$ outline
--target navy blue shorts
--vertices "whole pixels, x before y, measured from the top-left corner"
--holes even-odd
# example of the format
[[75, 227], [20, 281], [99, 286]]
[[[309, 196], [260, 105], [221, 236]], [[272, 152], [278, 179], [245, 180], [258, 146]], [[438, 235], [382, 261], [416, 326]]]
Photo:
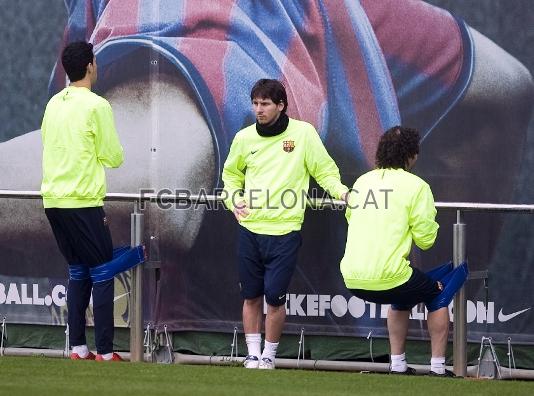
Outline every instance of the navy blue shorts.
[[240, 225], [238, 244], [238, 261], [239, 283], [241, 295], [244, 299], [253, 299], [265, 295], [266, 302], [272, 306], [280, 306], [285, 304], [287, 290], [296, 266], [298, 251], [302, 243], [300, 231], [294, 231], [284, 235], [277, 236], [257, 234], [250, 231], [244, 227]]
[[391, 304], [394, 310], [403, 311], [411, 310], [414, 306], [420, 303], [428, 304], [437, 296], [441, 293], [437, 283], [425, 274], [416, 268], [412, 268], [413, 272], [409, 280], [403, 284], [392, 289], [377, 291], [372, 290], [352, 289], [350, 291], [353, 295], [363, 300], [380, 304]]

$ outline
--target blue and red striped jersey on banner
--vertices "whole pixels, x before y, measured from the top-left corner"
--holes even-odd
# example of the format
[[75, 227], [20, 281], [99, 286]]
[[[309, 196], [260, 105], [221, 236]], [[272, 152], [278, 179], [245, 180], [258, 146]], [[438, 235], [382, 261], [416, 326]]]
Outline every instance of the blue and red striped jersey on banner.
[[[372, 167], [379, 136], [388, 128], [401, 123], [419, 128], [424, 137], [461, 97], [469, 82], [472, 66], [472, 46], [465, 24], [446, 11], [416, 0], [290, 0], [278, 1], [222, 0], [70, 0], [68, 25], [65, 32], [65, 41], [88, 40], [94, 44], [99, 66], [104, 69], [119, 58], [128, 56], [139, 46], [149, 46], [165, 57], [188, 82], [196, 96], [218, 147], [218, 166], [223, 162], [235, 133], [245, 125], [254, 122], [249, 95], [252, 86], [259, 78], [275, 78], [284, 81], [288, 94], [288, 115], [313, 123], [341, 169], [365, 169]], [[53, 94], [65, 85], [65, 75], [58, 62], [50, 87]]]

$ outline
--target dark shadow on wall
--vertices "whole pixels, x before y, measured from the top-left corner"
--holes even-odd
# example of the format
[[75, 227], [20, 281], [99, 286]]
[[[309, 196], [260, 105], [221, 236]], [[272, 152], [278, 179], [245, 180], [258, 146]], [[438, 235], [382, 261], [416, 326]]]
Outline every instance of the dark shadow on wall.
[[[524, 64], [534, 76], [534, 31], [532, 23], [534, 19], [534, 10], [531, 0], [461, 0], [426, 0], [430, 3], [444, 8], [461, 17], [471, 26], [488, 37]], [[534, 252], [531, 245], [534, 240], [533, 214], [503, 214], [504, 221], [500, 236], [493, 247], [496, 252], [489, 263], [477, 263], [480, 269], [489, 269], [489, 301], [509, 301], [508, 309], [517, 311], [530, 306], [532, 301], [526, 292], [531, 288], [530, 268], [534, 260]], [[519, 174], [510, 203], [521, 203], [530, 204], [534, 203], [534, 132], [534, 115], [528, 128]], [[517, 334], [528, 332], [527, 325], [533, 320], [526, 317], [514, 328]], [[504, 326], [497, 322], [490, 327], [493, 332], [503, 332]], [[472, 214], [470, 219], [472, 224], [483, 216]], [[507, 142], [506, 130], [503, 130], [503, 142]], [[502, 333], [502, 338], [494, 341], [504, 342], [506, 334]], [[478, 298], [485, 298], [481, 293]], [[529, 310], [525, 315], [531, 315]], [[498, 158], [495, 163], [498, 167]]]
[[0, 142], [6, 141], [23, 133], [40, 128], [41, 120], [48, 97], [48, 85], [50, 74], [61, 47], [64, 28], [67, 20], [67, 11], [63, 0], [50, 0], [24, 1], [0, 0], [0, 36], [2, 40], [0, 55], [0, 89], [2, 100], [0, 108]]

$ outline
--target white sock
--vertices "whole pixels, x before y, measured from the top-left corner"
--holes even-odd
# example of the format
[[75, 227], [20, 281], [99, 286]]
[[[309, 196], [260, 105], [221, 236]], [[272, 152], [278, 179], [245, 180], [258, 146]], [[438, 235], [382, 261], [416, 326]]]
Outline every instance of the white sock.
[[72, 352], [77, 354], [82, 359], [87, 357], [89, 353], [89, 351], [87, 345], [81, 345], [77, 346], [73, 346], [72, 348]]
[[431, 360], [431, 371], [432, 371], [438, 374], [444, 374], [445, 372], [445, 357], [432, 357]]
[[274, 362], [277, 350], [279, 344], [278, 342], [274, 343], [268, 342], [270, 341], [265, 340], [265, 344], [263, 352], [261, 356], [262, 360], [264, 358], [268, 358], [272, 361]]
[[113, 352], [109, 353], [100, 355], [102, 356], [104, 360], [111, 360], [113, 356]]
[[407, 369], [407, 364], [405, 356], [405, 353], [404, 353], [400, 355], [391, 355], [391, 371], [400, 372], [405, 372]]
[[251, 333], [249, 334], [245, 334], [246, 342], [248, 349], [248, 355], [250, 355], [258, 357], [258, 360], [261, 355], [261, 334], [259, 333]]

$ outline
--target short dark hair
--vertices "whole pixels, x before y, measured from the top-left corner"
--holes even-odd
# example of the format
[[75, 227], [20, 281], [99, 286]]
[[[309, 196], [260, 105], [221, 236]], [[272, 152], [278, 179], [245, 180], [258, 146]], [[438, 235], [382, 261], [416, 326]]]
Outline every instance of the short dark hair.
[[406, 169], [409, 159], [419, 153], [419, 145], [420, 135], [416, 129], [403, 127], [399, 126], [395, 126], [387, 130], [380, 139], [376, 153], [376, 167], [381, 168]]
[[93, 44], [82, 41], [69, 43], [63, 50], [61, 58], [63, 67], [70, 81], [73, 82], [81, 80], [85, 77], [87, 70], [87, 65], [93, 63], [94, 54], [93, 53]]
[[267, 99], [271, 99], [275, 104], [284, 103], [284, 108], [281, 113], [285, 113], [287, 109], [287, 96], [286, 91], [284, 85], [280, 81], [273, 79], [259, 79], [254, 85], [251, 91], [250, 97], [252, 102], [255, 98]]

